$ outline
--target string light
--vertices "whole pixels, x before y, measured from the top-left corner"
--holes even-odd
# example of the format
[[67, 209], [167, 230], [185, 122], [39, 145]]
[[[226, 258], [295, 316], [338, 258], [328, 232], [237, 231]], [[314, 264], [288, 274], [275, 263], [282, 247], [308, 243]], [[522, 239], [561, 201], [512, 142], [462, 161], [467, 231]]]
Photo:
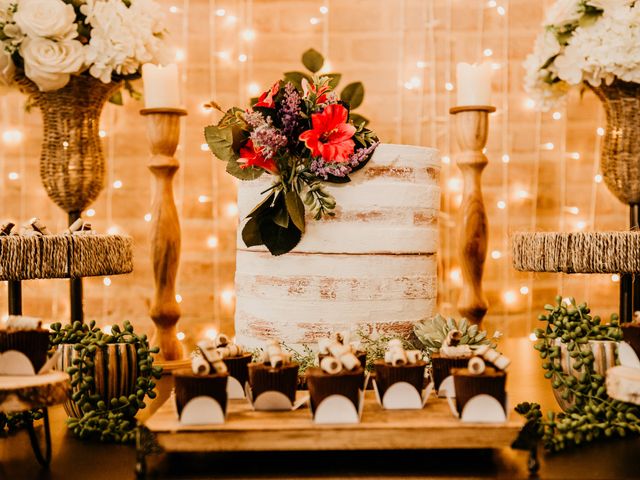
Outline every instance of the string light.
[[576, 223], [576, 228], [580, 230], [582, 230], [586, 228], [587, 224], [585, 221], [581, 220], [577, 222]]
[[214, 328], [208, 328], [205, 332], [205, 336], [209, 339], [214, 340], [217, 336], [218, 333], [216, 329]]
[[226, 24], [229, 25], [234, 25], [237, 21], [237, 17], [234, 15], [230, 15], [226, 16]]
[[505, 209], [506, 207], [506, 202], [503, 200], [499, 200], [497, 203], [497, 208], [500, 209]]
[[238, 213], [238, 207], [236, 203], [228, 203], [225, 208], [226, 214], [231, 217], [236, 216]]
[[523, 189], [520, 189], [515, 192], [516, 198], [517, 198], [522, 200], [530, 197], [530, 195], [528, 191]]
[[204, 152], [206, 152], [210, 149], [209, 148], [207, 143], [202, 143], [200, 146], [200, 150]]
[[169, 12], [173, 14], [174, 14], [179, 12], [179, 8], [177, 6], [173, 6], [173, 5], [169, 7]]
[[496, 62], [495, 62], [491, 64], [492, 70], [499, 70], [501, 68], [501, 64]]
[[16, 172], [9, 172], [8, 175], [8, 179], [14, 181], [19, 179], [19, 174]]
[[529, 339], [532, 341], [536, 341], [537, 339], [537, 338], [536, 334], [532, 332], [531, 334], [530, 332]]
[[503, 154], [502, 157], [502, 163], [508, 164], [510, 161], [510, 156], [507, 154]]
[[221, 292], [221, 299], [224, 304], [228, 305], [232, 303], [234, 296], [234, 291], [231, 289], [226, 289]]
[[603, 179], [603, 176], [600, 174], [596, 174], [594, 177], [594, 181], [597, 183], [602, 183]]
[[320, 19], [316, 17], [311, 17], [309, 20], [310, 24], [315, 25], [316, 25], [320, 23]]
[[109, 286], [111, 285], [111, 279], [108, 277], [104, 277], [103, 280], [103, 284], [108, 287]]
[[250, 83], [248, 87], [248, 91], [250, 95], [255, 96], [259, 94], [260, 92], [260, 87], [257, 83], [253, 82], [251, 83]]
[[449, 276], [452, 282], [456, 285], [461, 285], [462, 280], [462, 276], [460, 268], [457, 268], [457, 267], [450, 270]]
[[329, 12], [329, 8], [326, 6], [322, 6], [318, 8], [321, 14], [325, 15]]
[[179, 332], [177, 332], [176, 337], [179, 341], [183, 341], [186, 337], [185, 333], [181, 331]]
[[571, 159], [578, 160], [582, 157], [581, 156], [579, 152], [571, 152], [568, 154]]
[[69, 142], [67, 141], [63, 141], [62, 144], [63, 148], [66, 150], [69, 146]]
[[106, 131], [101, 129], [100, 131], [99, 129], [99, 137], [101, 138], [105, 138], [107, 136], [107, 132]]
[[119, 233], [119, 228], [116, 226], [112, 226], [107, 229], [107, 234], [111, 235], [115, 235]]
[[240, 54], [238, 57], [238, 61], [241, 62], [246, 62], [248, 58], [246, 54]]
[[186, 54], [184, 50], [182, 49], [177, 49], [175, 53], [175, 61], [177, 62], [181, 62], [185, 60], [186, 58]]
[[446, 82], [445, 84], [445, 88], [447, 91], [451, 91], [454, 90], [454, 85], [450, 82]]
[[111, 335], [112, 331], [112, 326], [110, 325], [105, 325], [102, 329], [103, 333], [108, 334], [106, 335]]
[[509, 305], [513, 305], [517, 300], [517, 296], [515, 292], [511, 290], [510, 290], [503, 293], [503, 300], [505, 304]]
[[254, 30], [250, 29], [246, 29], [241, 32], [241, 37], [246, 41], [251, 41], [255, 39], [256, 35]]
[[404, 85], [405, 89], [410, 90], [412, 90], [420, 87], [421, 86], [421, 82], [420, 77], [416, 76], [412, 76], [409, 81], [405, 82]]
[[497, 4], [498, 3], [494, 0], [489, 0], [487, 3], [487, 7], [490, 8], [495, 8]]
[[217, 53], [218, 58], [225, 61], [229, 61], [231, 57], [230, 56], [230, 52], [228, 51], [221, 51]]
[[205, 195], [199, 195], [198, 198], [198, 202], [201, 203], [205, 203], [211, 200], [211, 199], [209, 196]]
[[495, 260], [497, 260], [501, 258], [502, 257], [502, 253], [498, 250], [493, 250], [491, 253], [491, 258]]
[[450, 164], [450, 157], [448, 156], [442, 156], [441, 159], [442, 163], [447, 165]]
[[85, 213], [87, 217], [91, 217], [95, 216], [95, 210], [91, 208], [92, 209], [88, 209]]
[[578, 207], [576, 206], [567, 206], [569, 207], [565, 207], [565, 210], [570, 213], [574, 215], [580, 214], [579, 213], [580, 211]]
[[416, 63], [416, 67], [422, 69], [426, 68], [427, 66], [427, 62], [423, 61], [417, 61]]
[[447, 186], [449, 190], [453, 192], [457, 192], [461, 191], [462, 187], [462, 180], [458, 177], [451, 177], [447, 182]]
[[492, 49], [488, 48], [483, 51], [483, 55], [486, 57], [489, 57], [493, 55], [493, 53]]
[[523, 295], [527, 295], [529, 292], [529, 288], [526, 286], [522, 286], [520, 289], [520, 293]]
[[600, 136], [604, 136], [605, 134], [605, 129], [602, 127], [598, 127], [596, 130], [597, 135]]
[[561, 120], [562, 118], [562, 114], [560, 112], [556, 111], [554, 113], [553, 111], [552, 118], [555, 120]]
[[123, 185], [122, 181], [121, 180], [117, 180], [113, 182], [113, 188], [118, 189], [120, 189]]
[[548, 150], [553, 150], [555, 147], [554, 143], [550, 142], [548, 142], [542, 145], [542, 147], [543, 149]]
[[216, 10], [215, 14], [219, 17], [224, 17], [226, 13], [226, 12], [224, 8], [220, 8]]
[[525, 100], [524, 103], [525, 108], [530, 109], [536, 108], [535, 107], [535, 102], [533, 99], [529, 98]]
[[218, 237], [216, 236], [209, 236], [207, 239], [207, 246], [210, 248], [215, 248], [218, 246], [219, 242]]
[[3, 132], [2, 137], [4, 143], [9, 145], [21, 143], [23, 139], [23, 135], [21, 131], [16, 129], [10, 129]]
[[502, 6], [498, 6], [497, 8], [497, 12], [500, 16], [504, 16], [506, 12], [506, 9]]
[[611, 281], [614, 282], [619, 282], [620, 280], [620, 275], [618, 274], [612, 274], [611, 277]]
[[175, 297], [175, 299], [177, 303], [181, 303], [183, 299], [181, 295], [180, 294], [176, 294]]

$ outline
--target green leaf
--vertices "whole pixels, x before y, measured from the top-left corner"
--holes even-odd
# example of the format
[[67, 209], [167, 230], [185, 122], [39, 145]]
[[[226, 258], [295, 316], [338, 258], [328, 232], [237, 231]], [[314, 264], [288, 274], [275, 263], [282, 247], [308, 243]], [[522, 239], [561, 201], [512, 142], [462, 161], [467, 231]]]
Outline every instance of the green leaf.
[[113, 94], [109, 99], [109, 103], [110, 103], [121, 106], [123, 105], [123, 99], [122, 90], [119, 90]]
[[277, 225], [283, 228], [288, 228], [289, 224], [289, 215], [286, 208], [284, 206], [277, 208], [273, 216], [273, 222]]
[[356, 126], [364, 125], [365, 126], [369, 123], [369, 119], [363, 116], [356, 113], [350, 113], [349, 117], [352, 122]]
[[310, 71], [314, 73], [318, 72], [322, 67], [324, 63], [324, 57], [316, 50], [312, 48], [303, 53], [302, 58], [302, 62], [305, 67]]
[[354, 82], [347, 85], [342, 91], [340, 96], [341, 100], [349, 104], [351, 109], [355, 109], [362, 104], [363, 99], [365, 91], [362, 82]]
[[250, 180], [254, 180], [260, 177], [264, 172], [262, 169], [252, 167], [242, 168], [240, 166], [236, 160], [233, 159], [228, 161], [226, 169], [227, 173], [228, 173], [237, 178], [244, 181]]
[[255, 246], [263, 244], [259, 228], [259, 221], [258, 217], [253, 217], [246, 223], [242, 231], [242, 238], [246, 246], [249, 247]]
[[303, 78], [307, 80], [308, 82], [312, 83], [312, 78], [307, 74], [302, 72], [296, 71], [292, 71], [290, 72], [286, 72], [284, 77], [285, 81], [290, 82], [299, 90], [302, 90], [302, 82], [301, 84]]
[[256, 217], [260, 215], [263, 211], [270, 207], [274, 197], [275, 192], [273, 191], [263, 199], [247, 216], [247, 218]]
[[297, 228], [293, 222], [290, 222], [288, 228], [282, 228], [269, 219], [266, 219], [260, 223], [260, 233], [264, 244], [269, 250], [272, 255], [277, 256], [287, 253], [293, 249], [299, 242], [302, 236], [301, 231]]
[[218, 158], [223, 161], [228, 161], [235, 160], [237, 156], [233, 149], [233, 133], [231, 128], [221, 128], [215, 125], [205, 127], [205, 139], [212, 153]]
[[291, 219], [297, 228], [303, 233], [305, 232], [305, 209], [304, 204], [301, 199], [297, 192], [293, 191], [286, 192], [285, 198], [286, 208], [288, 212]]
[[341, 79], [342, 74], [336, 73], [329, 73], [329, 74], [322, 75], [330, 79], [328, 85], [333, 89], [335, 89], [338, 85]]

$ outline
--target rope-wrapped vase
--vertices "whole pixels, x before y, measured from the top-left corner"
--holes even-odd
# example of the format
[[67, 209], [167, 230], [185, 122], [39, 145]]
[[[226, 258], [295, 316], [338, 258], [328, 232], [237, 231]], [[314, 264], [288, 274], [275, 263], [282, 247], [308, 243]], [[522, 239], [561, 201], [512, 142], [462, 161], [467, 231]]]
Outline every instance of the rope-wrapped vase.
[[591, 87], [603, 104], [606, 115], [606, 129], [602, 144], [601, 161], [601, 166], [603, 177], [608, 188], [620, 201], [626, 204], [640, 204], [640, 84], [615, 80], [611, 85], [607, 85], [603, 82], [599, 87]]
[[50, 92], [42, 92], [29, 80], [23, 77], [17, 80], [23, 91], [30, 96], [31, 103], [39, 108], [42, 114], [44, 134], [40, 162], [40, 175], [46, 191], [50, 198], [67, 213], [79, 213], [89, 206], [97, 197], [104, 186], [105, 162], [99, 134], [100, 128], [100, 116], [105, 103], [121, 85], [118, 81], [106, 84], [91, 76], [72, 76], [68, 84], [61, 89]]

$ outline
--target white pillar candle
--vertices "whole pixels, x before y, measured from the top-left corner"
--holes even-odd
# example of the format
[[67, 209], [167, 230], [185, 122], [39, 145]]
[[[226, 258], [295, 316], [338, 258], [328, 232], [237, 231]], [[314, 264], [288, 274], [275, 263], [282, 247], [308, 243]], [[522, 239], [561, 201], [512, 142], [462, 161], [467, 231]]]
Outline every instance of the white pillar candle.
[[142, 73], [144, 85], [144, 94], [145, 108], [181, 108], [179, 93], [179, 86], [178, 69], [176, 64], [169, 64], [165, 66], [161, 66], [152, 64], [144, 64], [142, 68]]
[[457, 106], [467, 106], [490, 105], [491, 97], [491, 85], [492, 69], [491, 64], [487, 63], [477, 64], [457, 63]]

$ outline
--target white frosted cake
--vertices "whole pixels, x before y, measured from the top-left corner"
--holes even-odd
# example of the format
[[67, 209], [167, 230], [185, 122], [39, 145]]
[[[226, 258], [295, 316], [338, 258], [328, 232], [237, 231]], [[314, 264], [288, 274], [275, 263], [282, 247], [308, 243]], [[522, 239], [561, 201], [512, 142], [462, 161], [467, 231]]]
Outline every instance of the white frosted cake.
[[[308, 216], [306, 231], [298, 247], [284, 255], [275, 258], [263, 247], [246, 248], [239, 232], [237, 248], [236, 287], [237, 294], [236, 331], [238, 342], [250, 347], [262, 345], [264, 338], [278, 337], [287, 345], [314, 343], [334, 331], [355, 331], [362, 327], [370, 332], [406, 334], [412, 330], [412, 323], [436, 313], [438, 224], [440, 199], [439, 178], [440, 164], [437, 150], [423, 147], [381, 144], [365, 167], [351, 175], [351, 182], [346, 184], [327, 184], [327, 190], [337, 199], [336, 216], [317, 221]], [[239, 217], [244, 218], [262, 198], [260, 193], [270, 186], [271, 176], [264, 175], [258, 181], [240, 182], [238, 195]]]

